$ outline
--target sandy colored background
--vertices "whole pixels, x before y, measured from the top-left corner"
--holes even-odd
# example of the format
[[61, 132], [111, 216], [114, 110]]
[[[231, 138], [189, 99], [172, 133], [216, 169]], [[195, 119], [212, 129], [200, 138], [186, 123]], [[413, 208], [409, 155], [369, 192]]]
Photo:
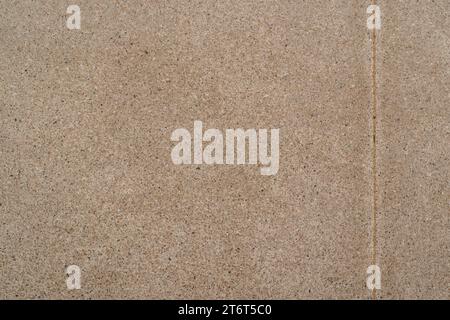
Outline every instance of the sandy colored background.
[[[182, 298], [369, 299], [370, 293], [366, 287], [366, 269], [371, 263], [373, 178], [371, 150], [371, 34], [366, 25], [368, 1], [353, 0], [277, 1], [120, 1], [80, 0], [24, 1], [0, 0], [0, 298], [144, 298], [157, 299]], [[377, 298], [449, 299], [449, 120], [450, 2], [446, 1], [378, 1], [382, 11], [382, 30], [377, 33], [377, 196], [376, 261], [382, 269], [382, 289]], [[276, 176], [261, 176], [256, 166], [174, 166], [170, 158], [172, 130], [183, 127], [192, 131], [194, 120], [202, 120], [206, 128], [280, 128], [280, 170]], [[67, 291], [65, 268], [74, 263], [82, 268], [82, 290]], [[66, 29], [66, 9], [71, 3], [81, 6], [81, 30]]]

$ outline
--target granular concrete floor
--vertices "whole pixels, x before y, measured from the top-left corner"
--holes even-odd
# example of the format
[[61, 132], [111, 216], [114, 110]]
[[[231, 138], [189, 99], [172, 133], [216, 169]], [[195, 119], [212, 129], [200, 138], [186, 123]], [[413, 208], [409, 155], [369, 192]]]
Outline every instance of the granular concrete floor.
[[[284, 0], [106, 1], [92, 0], [0, 1], [0, 299], [148, 298], [153, 299], [370, 299], [373, 293], [366, 287], [367, 267], [375, 263], [381, 270], [382, 288], [374, 293], [377, 299], [449, 299], [449, 120], [450, 2], [446, 0], [426, 1], [377, 0], [381, 10], [381, 30], [371, 31], [367, 26], [369, 0]], [[280, 129], [279, 169], [276, 175], [262, 176], [257, 165], [173, 165], [171, 133], [179, 127], [192, 131], [195, 120], [203, 121], [204, 128]], [[75, 2], [81, 9], [81, 30], [68, 30], [66, 8]], [[68, 291], [66, 269], [71, 264], [81, 268], [81, 289]]]

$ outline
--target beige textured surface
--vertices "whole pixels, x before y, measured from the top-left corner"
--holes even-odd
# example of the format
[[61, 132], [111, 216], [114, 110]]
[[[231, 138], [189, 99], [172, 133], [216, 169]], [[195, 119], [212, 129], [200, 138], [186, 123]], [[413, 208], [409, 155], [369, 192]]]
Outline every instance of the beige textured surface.
[[[0, 152], [0, 298], [369, 298], [365, 284], [366, 268], [371, 262], [371, 232], [372, 180], [370, 147], [370, 35], [366, 25], [366, 8], [370, 1], [204, 1], [76, 1], [82, 12], [82, 30], [72, 32], [65, 27], [67, 1], [0, 1]], [[382, 298], [448, 297], [448, 119], [448, 2], [436, 0], [446, 11], [418, 4], [404, 16], [406, 2], [382, 4], [385, 27], [379, 39], [379, 117], [380, 209], [377, 235], [383, 278]], [[174, 166], [170, 158], [172, 130], [183, 127], [192, 130], [194, 120], [202, 120], [206, 128], [280, 128], [280, 169], [276, 177], [261, 176], [254, 166]], [[65, 281], [65, 267], [74, 263], [82, 268], [82, 290], [68, 292]], [[410, 23], [415, 21], [418, 31], [411, 33]]]
[[449, 255], [450, 177], [449, 172], [450, 142], [450, 65], [450, 1], [435, 1], [422, 5], [417, 4], [411, 5], [412, 1], [386, 1], [381, 2], [385, 13], [380, 52], [380, 106], [379, 139], [380, 179], [381, 199], [379, 233], [384, 289], [380, 292], [383, 298], [433, 299], [450, 299], [450, 264]]

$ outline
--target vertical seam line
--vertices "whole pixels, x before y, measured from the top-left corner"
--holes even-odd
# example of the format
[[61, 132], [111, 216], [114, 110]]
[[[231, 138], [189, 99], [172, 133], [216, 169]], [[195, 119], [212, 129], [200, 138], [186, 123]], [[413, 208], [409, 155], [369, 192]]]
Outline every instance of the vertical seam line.
[[[372, 252], [371, 257], [372, 265], [376, 265], [377, 255], [377, 217], [378, 205], [377, 201], [378, 199], [377, 158], [377, 105], [378, 101], [377, 96], [377, 70], [376, 66], [377, 60], [377, 39], [376, 28], [373, 28], [371, 34], [371, 105], [372, 123], [371, 142], [372, 178], [372, 192], [373, 190], [372, 198], [371, 231], [372, 234], [371, 239], [371, 250]], [[376, 289], [373, 287], [371, 296], [373, 300], [377, 299]], [[372, 5], [377, 5], [377, 0], [372, 0]]]

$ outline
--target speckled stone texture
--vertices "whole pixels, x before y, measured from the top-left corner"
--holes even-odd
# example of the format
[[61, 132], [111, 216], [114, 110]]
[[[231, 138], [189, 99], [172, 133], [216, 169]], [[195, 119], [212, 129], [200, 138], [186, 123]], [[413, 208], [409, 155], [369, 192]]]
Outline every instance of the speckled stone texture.
[[[111, 298], [165, 299], [180, 298], [367, 299], [371, 296], [366, 287], [366, 269], [371, 262], [371, 212], [372, 204], [370, 34], [366, 26], [368, 1], [353, 0], [277, 1], [234, 0], [230, 1], [107, 1], [93, 0], [55, 1], [0, 1], [0, 298], [52, 299]], [[448, 1], [423, 4], [410, 1], [381, 2], [384, 23], [378, 39], [378, 113], [379, 206], [377, 235], [384, 284], [378, 298], [448, 298], [448, 160], [449, 84]], [[276, 176], [262, 176], [256, 166], [205, 165], [177, 166], [171, 162], [171, 131], [184, 127], [192, 131], [194, 120], [201, 120], [206, 128], [280, 128], [280, 169]], [[82, 269], [82, 289], [67, 291], [65, 268], [73, 263]], [[66, 7], [72, 3], [81, 6], [81, 30], [66, 29]]]
[[380, 52], [379, 59], [380, 81], [379, 163], [381, 205], [379, 215], [380, 262], [383, 272], [383, 287], [380, 297], [388, 299], [449, 299], [450, 261], [449, 257], [450, 229], [449, 219], [450, 209], [449, 195], [450, 119], [449, 71], [450, 51], [450, 1], [388, 1], [380, 2], [384, 12], [382, 36], [379, 40]]

